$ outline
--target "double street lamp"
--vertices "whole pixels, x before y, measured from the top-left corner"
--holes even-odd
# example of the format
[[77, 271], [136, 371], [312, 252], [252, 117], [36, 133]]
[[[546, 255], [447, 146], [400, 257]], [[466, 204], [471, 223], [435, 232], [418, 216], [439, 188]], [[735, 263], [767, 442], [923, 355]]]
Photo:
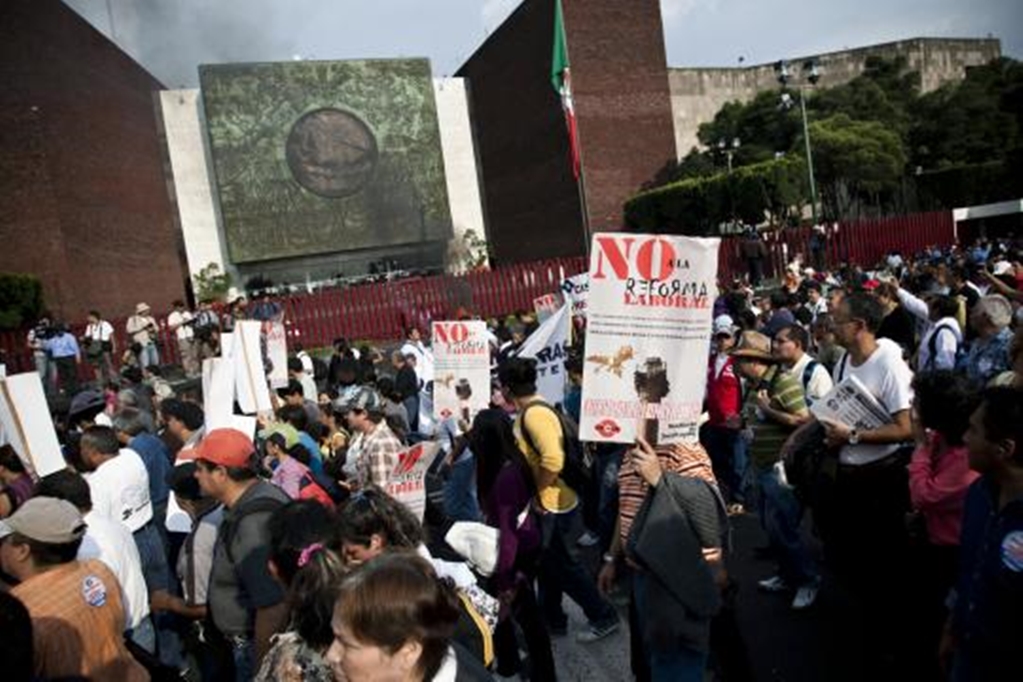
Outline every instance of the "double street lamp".
[[717, 146], [719, 153], [724, 153], [727, 158], [727, 169], [729, 174], [731, 174], [733, 167], [733, 155], [737, 152], [741, 145], [741, 141], [737, 136], [729, 142], [723, 138], [718, 141]]
[[[799, 103], [801, 112], [811, 197], [811, 209], [814, 226], [818, 224], [817, 203], [817, 196], [811, 146], [805, 102], [806, 94], [803, 84], [798, 84], [799, 94]], [[802, 69], [805, 78], [811, 86], [815, 86], [821, 77], [816, 60], [811, 59], [803, 62]], [[782, 60], [775, 64], [774, 69], [778, 80], [784, 90], [792, 79], [792, 75], [786, 62]], [[787, 91], [781, 94], [780, 107], [789, 111], [795, 104], [791, 95]]]

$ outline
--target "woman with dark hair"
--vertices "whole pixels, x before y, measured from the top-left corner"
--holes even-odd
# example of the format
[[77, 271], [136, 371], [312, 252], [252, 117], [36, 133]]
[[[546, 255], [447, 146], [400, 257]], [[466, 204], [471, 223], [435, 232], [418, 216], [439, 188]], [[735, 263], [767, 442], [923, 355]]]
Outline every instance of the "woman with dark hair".
[[500, 620], [494, 632], [498, 674], [510, 677], [518, 672], [521, 664], [512, 617], [519, 624], [525, 636], [531, 667], [530, 679], [555, 680], [556, 676], [549, 634], [533, 590], [541, 548], [541, 531], [530, 502], [537, 494], [530, 468], [516, 443], [510, 419], [501, 410], [489, 409], [478, 413], [466, 438], [477, 459], [477, 493], [485, 523], [500, 530], [497, 563], [489, 585], [491, 593], [499, 597], [505, 617]]
[[323, 682], [332, 681], [332, 672], [324, 657], [333, 639], [331, 620], [340, 582], [344, 574], [343, 562], [337, 552], [337, 517], [329, 510], [314, 501], [297, 501], [278, 508], [269, 518], [270, 551], [269, 564], [271, 573], [287, 590], [288, 623], [284, 631], [276, 635], [256, 677], [256, 682], [268, 682], [277, 680]]
[[397, 551], [412, 551], [428, 561], [439, 576], [452, 582], [461, 597], [462, 613], [456, 635], [458, 641], [488, 666], [493, 660], [493, 630], [497, 622], [498, 602], [478, 585], [476, 577], [466, 563], [441, 560], [432, 556], [426, 547], [423, 529], [417, 518], [402, 504], [377, 488], [363, 488], [353, 495], [340, 513], [340, 530], [343, 556], [348, 567], [358, 566], [375, 558], [386, 552]]
[[916, 514], [913, 525], [915, 572], [919, 579], [913, 591], [912, 612], [923, 620], [913, 640], [920, 665], [929, 665], [937, 673], [935, 656], [945, 615], [944, 601], [955, 579], [958, 561], [961, 524], [967, 490], [978, 474], [970, 470], [967, 450], [963, 439], [979, 397], [967, 378], [950, 371], [919, 373], [913, 381], [914, 398], [912, 416], [916, 446], [908, 469], [911, 504]]
[[352, 682], [369, 682], [379, 680], [398, 680], [412, 682], [454, 682], [458, 680], [487, 680], [490, 676], [452, 640], [459, 617], [459, 597], [449, 582], [439, 579], [428, 562], [413, 554], [401, 552], [375, 558], [342, 581], [334, 610], [332, 625], [334, 637], [327, 656], [337, 680]]

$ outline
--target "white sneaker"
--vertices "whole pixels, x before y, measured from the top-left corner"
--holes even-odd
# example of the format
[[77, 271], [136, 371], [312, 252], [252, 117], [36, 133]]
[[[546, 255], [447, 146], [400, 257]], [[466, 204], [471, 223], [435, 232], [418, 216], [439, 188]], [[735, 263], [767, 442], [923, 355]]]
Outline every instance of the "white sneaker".
[[595, 545], [599, 542], [599, 537], [590, 531], [587, 531], [577, 539], [577, 544], [581, 547], [591, 547]]
[[808, 608], [813, 605], [817, 597], [819, 590], [819, 585], [816, 581], [802, 586], [798, 589], [790, 607], [794, 610], [802, 610]]
[[790, 588], [784, 580], [783, 580], [781, 576], [775, 576], [758, 582], [758, 587], [765, 592], [776, 593], [784, 592]]

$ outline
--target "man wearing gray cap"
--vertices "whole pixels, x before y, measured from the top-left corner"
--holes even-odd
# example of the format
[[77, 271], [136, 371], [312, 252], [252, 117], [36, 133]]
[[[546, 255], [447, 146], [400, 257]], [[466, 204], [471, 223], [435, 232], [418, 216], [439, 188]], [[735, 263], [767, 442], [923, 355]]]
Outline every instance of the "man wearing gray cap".
[[131, 655], [124, 644], [125, 616], [120, 587], [115, 577], [103, 563], [97, 560], [77, 561], [76, 557], [87, 527], [75, 505], [53, 498], [37, 497], [26, 502], [10, 517], [0, 522], [0, 567], [20, 583], [10, 591], [27, 607], [33, 621], [35, 673], [42, 678], [85, 678], [95, 680], [125, 680], [132, 682], [150, 679], [148, 673]]
[[371, 388], [362, 387], [353, 395], [346, 416], [350, 429], [355, 436], [349, 448], [349, 460], [354, 461], [358, 487], [365, 487], [372, 484], [381, 487], [385, 486], [398, 460], [399, 454], [404, 447], [388, 426], [384, 418], [384, 404], [379, 394]]

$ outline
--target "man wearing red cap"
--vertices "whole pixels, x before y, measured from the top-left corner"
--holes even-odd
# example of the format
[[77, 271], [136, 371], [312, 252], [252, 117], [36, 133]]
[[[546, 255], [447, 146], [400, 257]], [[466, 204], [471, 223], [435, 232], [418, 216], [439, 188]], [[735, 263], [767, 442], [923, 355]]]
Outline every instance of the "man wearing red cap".
[[230, 644], [235, 665], [235, 680], [251, 680], [261, 659], [268, 648], [270, 636], [276, 632], [286, 613], [281, 588], [268, 571], [269, 545], [268, 519], [273, 511], [290, 500], [279, 488], [258, 478], [257, 461], [252, 439], [236, 429], [214, 429], [190, 453], [196, 461], [196, 477], [204, 493], [219, 501], [226, 509], [218, 534], [209, 588], [208, 604], [214, 622]]

